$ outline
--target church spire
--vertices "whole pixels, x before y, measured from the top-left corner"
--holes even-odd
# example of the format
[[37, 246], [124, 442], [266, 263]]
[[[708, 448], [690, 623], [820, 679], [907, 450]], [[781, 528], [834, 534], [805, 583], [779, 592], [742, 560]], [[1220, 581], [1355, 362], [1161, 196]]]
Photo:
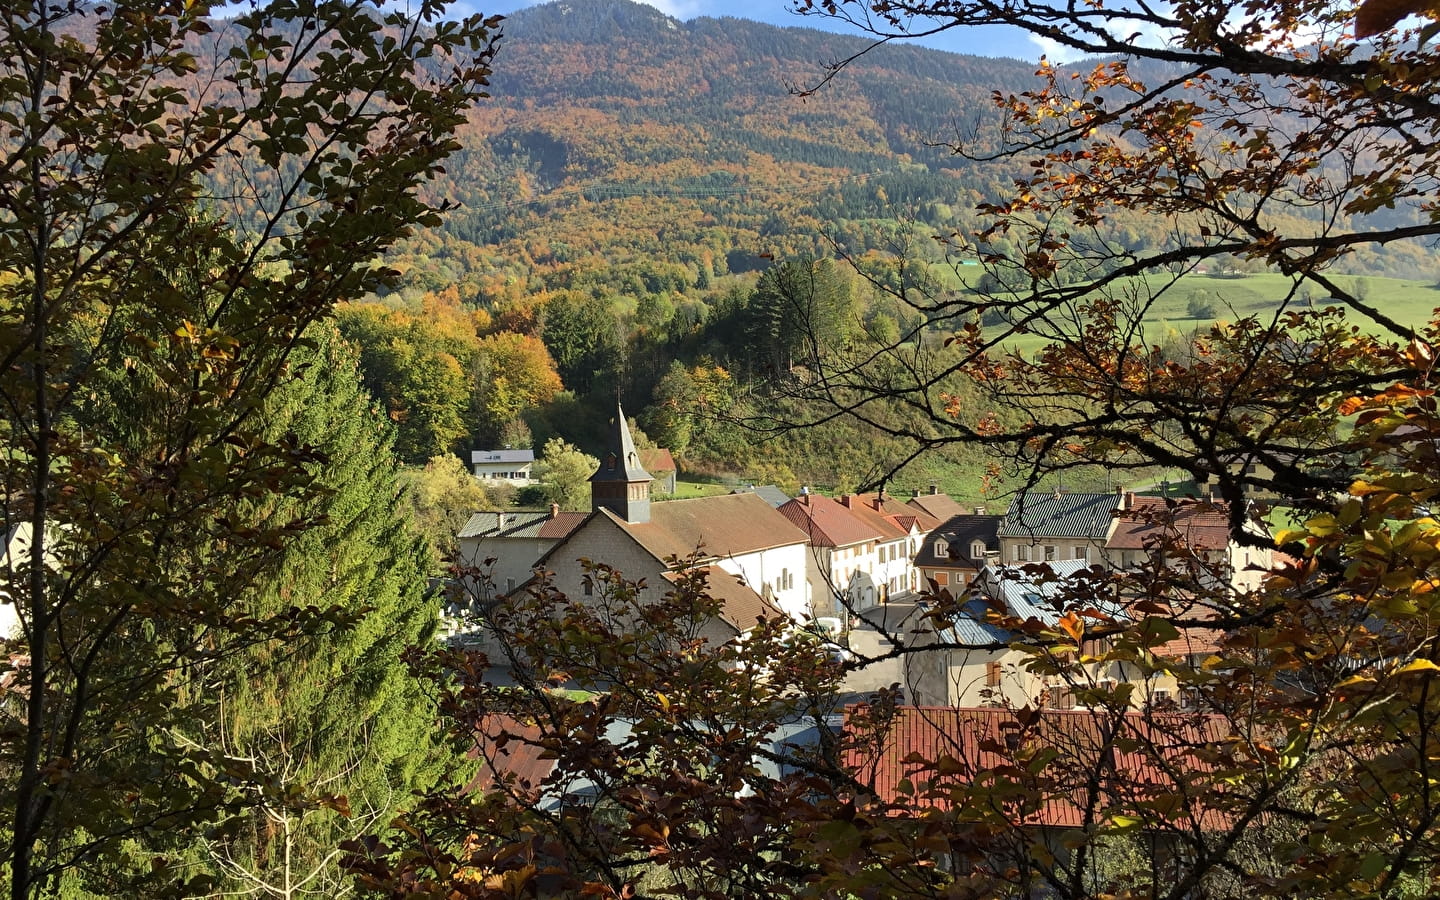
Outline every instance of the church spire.
[[617, 410], [606, 451], [595, 474], [591, 476], [592, 509], [606, 507], [630, 523], [648, 522], [650, 517], [650, 485], [652, 476], [641, 465], [623, 410], [617, 402]]

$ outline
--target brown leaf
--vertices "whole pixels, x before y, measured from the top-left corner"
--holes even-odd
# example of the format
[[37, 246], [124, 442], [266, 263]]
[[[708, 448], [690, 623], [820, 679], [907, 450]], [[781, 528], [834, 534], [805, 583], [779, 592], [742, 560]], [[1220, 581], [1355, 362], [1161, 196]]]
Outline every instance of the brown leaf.
[[1428, 6], [1427, 0], [1365, 0], [1357, 11], [1355, 21], [1355, 38], [1360, 39], [1375, 35], [1391, 27], [1408, 15], [1416, 14]]

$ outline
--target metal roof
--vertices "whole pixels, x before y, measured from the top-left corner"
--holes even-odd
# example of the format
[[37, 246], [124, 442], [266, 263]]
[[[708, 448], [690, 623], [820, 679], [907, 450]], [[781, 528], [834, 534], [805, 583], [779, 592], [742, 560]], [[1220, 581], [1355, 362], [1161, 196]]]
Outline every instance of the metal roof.
[[535, 459], [534, 449], [486, 449], [471, 451], [471, 465], [490, 463], [533, 463]]
[[[902, 802], [911, 808], [949, 809], [954, 795], [949, 787], [971, 783], [989, 773], [1015, 766], [1014, 751], [1027, 744], [1052, 748], [1056, 757], [1037, 775], [1047, 787], [1039, 804], [1025, 810], [1016, 824], [1061, 827], [1083, 826], [1098, 809], [1132, 811], [1149, 826], [1218, 828], [1227, 824], [1224, 814], [1196, 799], [1160, 807], [1155, 798], [1189, 797], [1190, 777], [1207, 767], [1202, 751], [1223, 743], [1231, 726], [1220, 716], [1129, 711], [1117, 715], [1107, 710], [1016, 710], [1001, 708], [901, 707], [886, 722], [881, 741], [865, 740], [846, 741], [843, 764], [887, 802]], [[872, 727], [867, 710], [859, 705], [848, 710], [846, 731], [864, 734]], [[936, 765], [941, 758], [949, 760], [948, 767]]]
[[545, 510], [504, 510], [478, 512], [471, 515], [458, 534], [457, 538], [534, 538], [559, 539], [574, 531], [589, 513]]
[[[998, 600], [1011, 615], [1023, 620], [1033, 618], [1048, 626], [1054, 625], [1062, 614], [1061, 604], [1070, 599], [1064, 596], [1068, 590], [1073, 590], [1075, 577], [1092, 566], [1087, 560], [1064, 560], [1023, 566], [1003, 565], [987, 565], [978, 577], [988, 594]], [[1092, 598], [1088, 605], [1119, 618], [1129, 618], [1125, 610], [1106, 598]], [[1047, 568], [1054, 577], [1045, 577], [1042, 571]]]
[[1040, 538], [1044, 537], [1085, 539], [1103, 541], [1108, 533], [1120, 498], [1112, 493], [1050, 493], [1034, 492], [1020, 495], [1013, 500], [999, 532], [1000, 537]]

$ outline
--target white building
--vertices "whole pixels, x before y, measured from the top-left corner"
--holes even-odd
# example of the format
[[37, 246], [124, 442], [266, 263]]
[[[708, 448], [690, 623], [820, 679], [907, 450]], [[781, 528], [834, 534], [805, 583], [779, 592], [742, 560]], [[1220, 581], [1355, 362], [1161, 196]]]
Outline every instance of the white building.
[[533, 449], [474, 450], [471, 454], [471, 465], [474, 476], [487, 483], [499, 481], [518, 487], [522, 487], [534, 484], [533, 471], [535, 456]]
[[646, 591], [665, 592], [678, 574], [697, 569], [707, 569], [711, 593], [724, 603], [720, 618], [705, 634], [713, 640], [727, 640], [753, 627], [758, 616], [784, 615], [798, 623], [809, 621], [814, 615], [806, 576], [807, 536], [759, 496], [748, 493], [650, 503], [651, 476], [641, 465], [622, 411], [617, 408], [610, 449], [591, 481], [593, 511], [535, 563], [552, 574], [554, 587], [571, 598], [589, 596], [595, 587], [586, 578], [580, 559], [602, 561], [632, 581], [644, 579]]

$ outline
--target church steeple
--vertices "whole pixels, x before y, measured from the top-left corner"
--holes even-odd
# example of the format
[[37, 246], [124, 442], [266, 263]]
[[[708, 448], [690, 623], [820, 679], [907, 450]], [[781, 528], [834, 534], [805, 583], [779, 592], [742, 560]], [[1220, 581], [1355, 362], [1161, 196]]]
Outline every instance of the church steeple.
[[599, 467], [591, 479], [592, 509], [606, 507], [630, 523], [648, 522], [650, 517], [650, 485], [652, 477], [642, 466], [622, 409], [617, 402], [617, 410], [607, 448]]

